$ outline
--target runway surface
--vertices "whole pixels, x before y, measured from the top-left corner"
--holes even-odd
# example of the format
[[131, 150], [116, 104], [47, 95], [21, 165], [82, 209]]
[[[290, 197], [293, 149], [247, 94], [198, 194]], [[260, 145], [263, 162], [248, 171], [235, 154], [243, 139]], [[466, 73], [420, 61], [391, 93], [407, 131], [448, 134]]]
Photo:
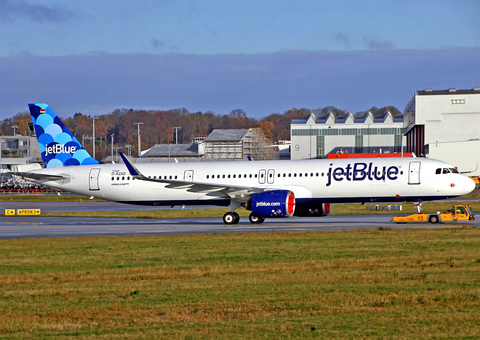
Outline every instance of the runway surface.
[[[350, 215], [346, 216], [329, 216], [317, 218], [305, 218], [267, 219], [264, 224], [255, 225], [249, 223], [248, 218], [241, 218], [240, 223], [236, 225], [224, 225], [221, 218], [148, 219], [124, 218], [87, 218], [65, 217], [21, 216], [0, 216], [0, 239], [19, 238], [77, 237], [119, 236], [136, 235], [167, 235], [190, 234], [235, 233], [263, 232], [335, 231], [348, 230], [389, 228], [394, 229], [417, 228], [447, 228], [467, 226], [480, 227], [480, 220], [445, 224], [416, 223], [404, 224], [397, 224], [390, 222], [392, 215]], [[45, 202], [39, 203], [19, 202], [0, 203], [1, 209], [11, 209], [40, 208], [44, 212], [75, 211], [153, 210], [153, 207], [140, 207], [108, 202], [89, 202], [79, 203]]]

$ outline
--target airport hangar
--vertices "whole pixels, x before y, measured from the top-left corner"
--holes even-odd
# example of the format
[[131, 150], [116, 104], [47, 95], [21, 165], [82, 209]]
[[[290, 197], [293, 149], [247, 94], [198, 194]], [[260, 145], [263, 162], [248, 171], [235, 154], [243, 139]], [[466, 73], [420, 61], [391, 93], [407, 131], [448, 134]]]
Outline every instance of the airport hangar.
[[457, 167], [459, 171], [469, 176], [480, 176], [480, 88], [462, 90], [458, 89], [440, 90], [428, 89], [414, 92], [403, 113], [404, 124], [403, 133], [406, 137], [406, 144], [407, 150], [426, 157], [445, 161]]
[[330, 112], [325, 119], [317, 119], [313, 112], [306, 120], [292, 120], [291, 127], [291, 159], [326, 158], [328, 154], [337, 153], [369, 153], [412, 152], [416, 155], [445, 161], [457, 167], [459, 171], [469, 176], [480, 176], [480, 88], [473, 89], [425, 90], [415, 91], [405, 108], [403, 114], [403, 118], [395, 117], [389, 111], [382, 117], [374, 117], [372, 113], [368, 111], [362, 118], [356, 117], [350, 113], [340, 119]]
[[391, 112], [387, 112], [381, 117], [377, 118], [370, 112], [365, 113], [362, 118], [355, 118], [351, 112], [347, 113], [345, 117], [337, 117], [331, 111], [325, 119], [317, 119], [314, 113], [310, 114], [306, 120], [292, 120], [291, 127], [291, 159], [326, 158], [328, 154], [351, 153], [380, 153], [401, 152], [402, 144], [404, 141], [402, 135], [403, 121], [401, 117], [394, 117]]

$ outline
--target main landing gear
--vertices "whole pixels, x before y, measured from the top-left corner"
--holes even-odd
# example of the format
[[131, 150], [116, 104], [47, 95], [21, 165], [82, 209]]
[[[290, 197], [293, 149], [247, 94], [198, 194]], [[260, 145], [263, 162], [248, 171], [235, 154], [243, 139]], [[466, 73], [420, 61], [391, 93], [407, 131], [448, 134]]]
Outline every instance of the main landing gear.
[[[237, 212], [228, 212], [224, 214], [223, 218], [223, 222], [228, 225], [237, 224], [238, 224], [240, 218]], [[253, 224], [260, 224], [264, 222], [266, 218], [260, 217], [258, 216], [253, 213], [252, 212], [249, 216], [249, 221]]]
[[[231, 200], [230, 205], [230, 211], [224, 214], [223, 219], [224, 224], [229, 225], [238, 224], [240, 219], [240, 216], [234, 210], [240, 207], [241, 203], [237, 201], [233, 200]], [[252, 212], [249, 216], [249, 221], [253, 224], [260, 224], [264, 222], [265, 218], [256, 215]]]
[[253, 213], [252, 212], [249, 216], [249, 221], [253, 224], [260, 224], [264, 222], [265, 218], [261, 217], [258, 216]]
[[224, 223], [228, 225], [233, 224], [238, 224], [239, 222], [240, 216], [235, 212], [228, 212], [224, 214], [223, 219]]

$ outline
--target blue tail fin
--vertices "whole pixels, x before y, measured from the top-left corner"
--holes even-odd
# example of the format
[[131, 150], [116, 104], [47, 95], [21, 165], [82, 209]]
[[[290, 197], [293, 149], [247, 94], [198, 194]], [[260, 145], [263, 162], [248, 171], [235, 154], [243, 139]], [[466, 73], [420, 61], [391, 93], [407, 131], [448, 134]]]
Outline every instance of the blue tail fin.
[[47, 104], [29, 104], [29, 108], [43, 161], [45, 167], [51, 168], [56, 167], [99, 164], [83, 147], [75, 137]]

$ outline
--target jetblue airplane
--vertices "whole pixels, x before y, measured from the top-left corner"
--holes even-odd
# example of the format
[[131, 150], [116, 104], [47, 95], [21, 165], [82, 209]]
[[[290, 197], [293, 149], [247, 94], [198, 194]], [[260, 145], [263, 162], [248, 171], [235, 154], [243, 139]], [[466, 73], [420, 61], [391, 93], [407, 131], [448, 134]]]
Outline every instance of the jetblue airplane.
[[165, 205], [207, 205], [228, 206], [230, 211], [223, 216], [224, 224], [237, 224], [240, 216], [234, 211], [242, 206], [251, 212], [249, 219], [251, 223], [261, 223], [267, 218], [282, 218], [294, 216], [325, 216], [330, 213], [330, 203], [365, 202], [393, 202], [439, 200], [469, 194], [475, 187], [473, 180], [459, 173], [453, 166], [441, 161], [422, 158], [328, 159], [240, 162], [164, 163], [134, 164], [120, 152], [124, 164], [101, 164], [88, 153], [47, 104], [28, 104], [45, 168], [15, 173], [33, 182], [62, 190], [106, 200], [124, 203], [156, 206]]

